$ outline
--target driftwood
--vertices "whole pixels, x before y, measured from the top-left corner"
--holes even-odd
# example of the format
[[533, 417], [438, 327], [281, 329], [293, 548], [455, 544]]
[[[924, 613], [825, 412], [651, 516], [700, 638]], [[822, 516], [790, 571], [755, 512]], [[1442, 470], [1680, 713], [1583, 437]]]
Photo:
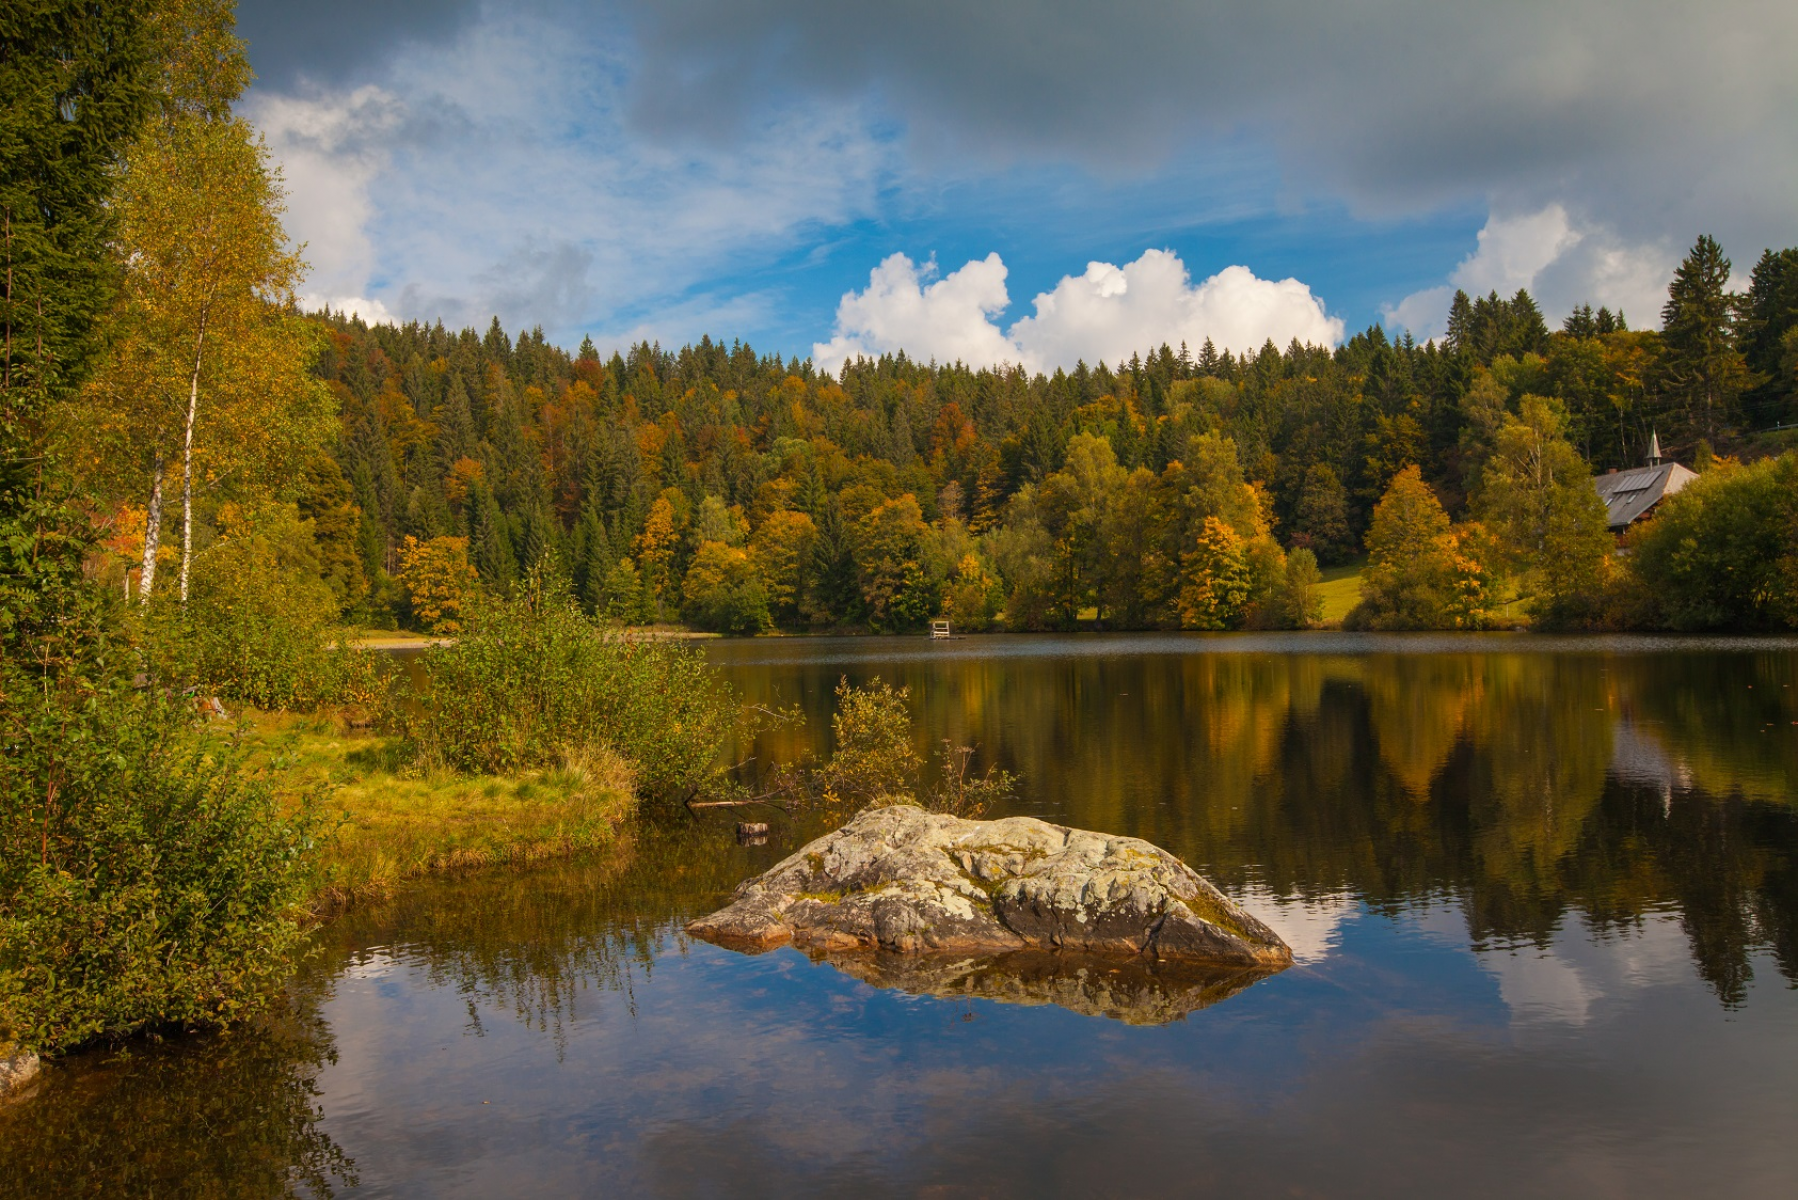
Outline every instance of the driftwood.
[[743, 807], [760, 805], [777, 809], [784, 812], [789, 811], [789, 806], [768, 798], [783, 793], [773, 792], [762, 796], [734, 799], [703, 801], [689, 800], [685, 806], [690, 810]]

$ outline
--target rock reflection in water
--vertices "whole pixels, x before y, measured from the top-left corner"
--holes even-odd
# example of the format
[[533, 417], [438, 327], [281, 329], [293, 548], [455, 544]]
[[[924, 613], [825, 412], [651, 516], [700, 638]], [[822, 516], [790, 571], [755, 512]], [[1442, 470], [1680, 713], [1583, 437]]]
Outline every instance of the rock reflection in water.
[[809, 956], [873, 986], [944, 999], [981, 1000], [1029, 1006], [1052, 1004], [1082, 1015], [1107, 1018], [1138, 1026], [1162, 1026], [1232, 997], [1277, 972], [1163, 963], [1027, 950], [980, 958], [922, 954], [819, 952]]

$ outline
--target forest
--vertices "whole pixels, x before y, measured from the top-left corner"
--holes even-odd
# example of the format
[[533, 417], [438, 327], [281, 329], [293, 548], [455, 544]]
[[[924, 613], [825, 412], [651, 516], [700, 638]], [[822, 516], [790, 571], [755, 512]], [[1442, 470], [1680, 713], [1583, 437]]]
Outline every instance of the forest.
[[[1773, 628], [1792, 623], [1792, 506], [1746, 500], [1758, 524], [1731, 535], [1742, 560], [1711, 565], [1740, 579], [1734, 593], [1686, 596], [1706, 570], [1653, 549], [1620, 558], [1588, 479], [1592, 472], [1643, 465], [1651, 443], [1711, 478], [1700, 494], [1764, 492], [1794, 467], [1765, 464], [1798, 437], [1798, 248], [1762, 254], [1742, 295], [1726, 291], [1731, 266], [1714, 240], [1701, 236], [1673, 281], [1659, 331], [1632, 331], [1623, 315], [1581, 306], [1552, 332], [1530, 295], [1455, 297], [1442, 341], [1391, 340], [1377, 324], [1337, 348], [1267, 344], [1250, 353], [1163, 346], [1124, 362], [1042, 374], [913, 362], [902, 354], [848, 363], [838, 379], [803, 362], [708, 338], [672, 353], [647, 344], [603, 359], [588, 340], [572, 356], [532, 332], [379, 326], [325, 314], [316, 371], [334, 400], [336, 438], [293, 476], [293, 517], [310, 527], [319, 563], [341, 610], [363, 624], [451, 629], [460, 579], [503, 589], [541, 560], [556, 563], [589, 613], [625, 623], [681, 622], [723, 632], [914, 629], [938, 615], [967, 630], [1303, 627], [1315, 623], [1316, 569], [1372, 558], [1356, 623], [1387, 628], [1477, 628], [1522, 617], [1559, 627]], [[1686, 521], [1721, 520], [1688, 500]]]

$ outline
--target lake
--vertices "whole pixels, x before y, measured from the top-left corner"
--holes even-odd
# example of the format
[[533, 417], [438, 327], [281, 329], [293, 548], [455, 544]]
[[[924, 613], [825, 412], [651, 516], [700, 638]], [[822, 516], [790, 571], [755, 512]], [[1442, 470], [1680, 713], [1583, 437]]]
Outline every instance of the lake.
[[1021, 776], [1013, 812], [1149, 839], [1175, 852], [1283, 933], [1297, 954], [1295, 967], [1157, 1023], [970, 996], [941, 997], [872, 986], [788, 948], [750, 957], [685, 938], [680, 927], [825, 827], [828, 819], [776, 820], [766, 846], [738, 845], [732, 815], [639, 824], [615, 859], [428, 882], [326, 926], [284, 1018], [258, 1030], [78, 1056], [56, 1067], [43, 1095], [0, 1116], [0, 1194], [467, 1196], [659, 1195], [1134, 1196], [1222, 1192], [1316, 1196], [1790, 1194], [1798, 1157], [1798, 641], [1311, 634], [764, 640], [709, 643], [707, 652], [752, 701], [805, 714], [738, 749], [746, 772], [825, 749], [835, 684], [880, 678], [910, 688], [921, 752], [947, 739]]

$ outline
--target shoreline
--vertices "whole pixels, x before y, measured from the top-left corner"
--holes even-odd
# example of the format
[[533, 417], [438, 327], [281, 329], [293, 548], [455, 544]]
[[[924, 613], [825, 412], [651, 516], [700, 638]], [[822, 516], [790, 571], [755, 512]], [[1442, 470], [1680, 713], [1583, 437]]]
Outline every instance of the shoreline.
[[509, 775], [461, 775], [412, 769], [400, 761], [395, 738], [348, 727], [340, 716], [274, 714], [245, 710], [247, 768], [266, 774], [278, 802], [291, 811], [316, 796], [324, 825], [313, 866], [310, 907], [315, 918], [323, 921], [361, 901], [387, 895], [410, 881], [432, 875], [510, 864], [518, 866], [612, 848], [637, 807], [634, 778], [620, 758], [603, 754], [570, 757], [555, 767]]

